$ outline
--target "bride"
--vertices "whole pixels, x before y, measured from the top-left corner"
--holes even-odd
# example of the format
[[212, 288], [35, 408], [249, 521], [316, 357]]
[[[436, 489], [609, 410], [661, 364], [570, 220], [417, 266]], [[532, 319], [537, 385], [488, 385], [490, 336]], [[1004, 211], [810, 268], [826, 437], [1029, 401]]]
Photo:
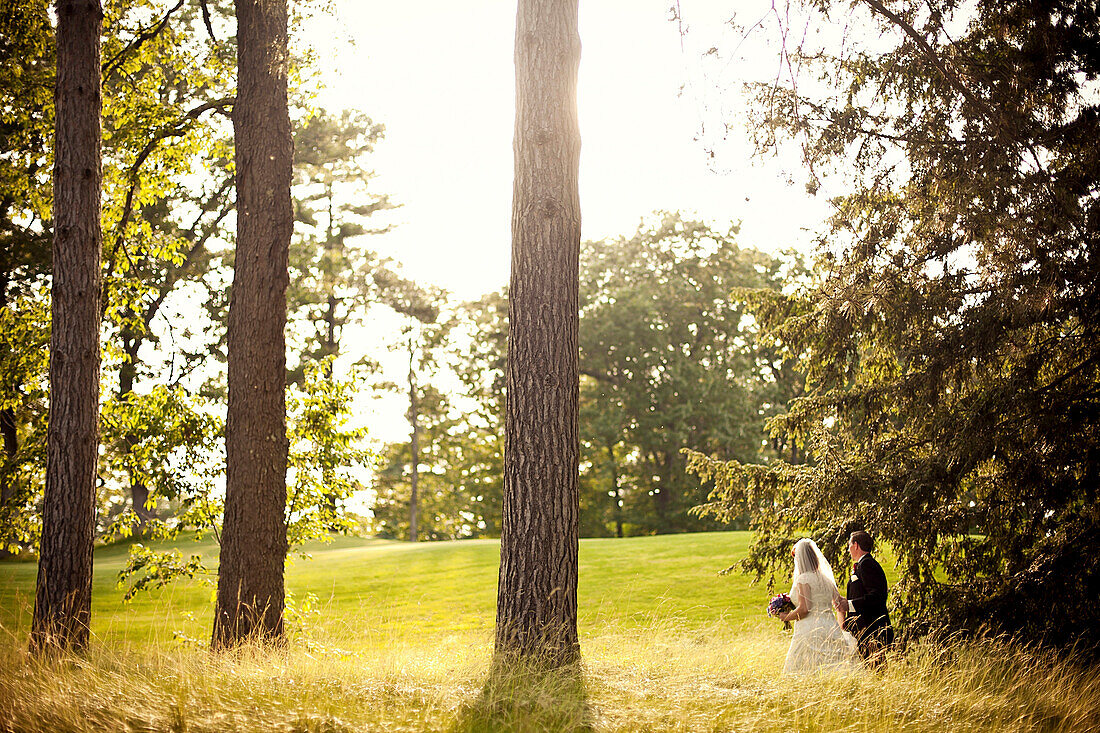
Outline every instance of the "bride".
[[795, 606], [792, 611], [779, 614], [780, 620], [794, 622], [794, 633], [784, 666], [783, 673], [805, 674], [823, 670], [845, 671], [858, 668], [859, 660], [856, 641], [852, 635], [842, 630], [840, 621], [834, 610], [834, 600], [840, 597], [831, 567], [812, 539], [803, 538], [796, 543], [792, 552], [794, 559], [794, 575], [790, 597]]

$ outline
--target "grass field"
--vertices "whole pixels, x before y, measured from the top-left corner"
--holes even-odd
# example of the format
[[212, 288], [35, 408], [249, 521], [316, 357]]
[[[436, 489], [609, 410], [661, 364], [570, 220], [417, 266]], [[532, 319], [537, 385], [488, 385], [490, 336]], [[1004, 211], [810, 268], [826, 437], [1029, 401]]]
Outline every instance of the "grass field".
[[[306, 547], [311, 559], [294, 558], [287, 572], [287, 588], [298, 603], [313, 593], [318, 611], [309, 621], [311, 634], [344, 641], [357, 635], [425, 638], [467, 633], [489, 637], [494, 620], [499, 542], [491, 540], [409, 544], [401, 542], [339, 537], [332, 543]], [[580, 544], [579, 622], [582, 634], [650, 627], [656, 620], [686, 628], [706, 628], [719, 624], [734, 628], [775, 628], [761, 612], [769, 596], [764, 585], [752, 586], [747, 577], [737, 574], [719, 577], [717, 573], [745, 554], [749, 540], [748, 533], [733, 532], [616, 539], [585, 539]], [[116, 576], [127, 560], [126, 546], [110, 546], [96, 552], [93, 591], [93, 634], [104, 643], [171, 641], [176, 632], [190, 638], [205, 638], [211, 628], [212, 585], [194, 580], [139, 596], [129, 604], [122, 604]], [[33, 603], [35, 567], [34, 563], [0, 563], [0, 625], [11, 631], [26, 632]], [[199, 552], [216, 568], [217, 546], [183, 542], [175, 544], [184, 555]]]
[[[408, 544], [347, 538], [312, 549], [313, 559], [293, 561], [286, 582], [299, 607], [311, 593], [318, 601], [302, 615], [292, 642], [281, 650], [247, 649], [232, 655], [213, 656], [203, 648], [210, 626], [212, 586], [194, 581], [146, 595], [125, 606], [114, 583], [127, 551], [121, 546], [98, 551], [93, 603], [93, 647], [86, 657], [41, 664], [24, 653], [36, 570], [32, 563], [0, 563], [0, 730], [156, 730], [221, 731], [496, 730], [1100, 730], [1100, 687], [1094, 672], [1052, 655], [996, 642], [917, 646], [892, 660], [885, 670], [848, 677], [785, 678], [779, 674], [790, 637], [762, 613], [770, 592], [739, 574], [716, 574], [744, 555], [750, 537], [742, 532], [581, 541], [579, 598], [583, 664], [552, 676], [514, 669], [507, 677], [489, 674], [498, 546], [494, 541]], [[183, 544], [181, 550], [213, 552], [212, 546]]]

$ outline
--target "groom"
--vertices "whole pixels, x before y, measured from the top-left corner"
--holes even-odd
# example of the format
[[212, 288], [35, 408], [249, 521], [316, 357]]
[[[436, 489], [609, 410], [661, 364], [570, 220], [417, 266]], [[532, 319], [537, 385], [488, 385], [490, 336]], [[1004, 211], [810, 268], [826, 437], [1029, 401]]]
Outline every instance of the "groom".
[[847, 598], [841, 597], [836, 601], [836, 609], [844, 618], [844, 627], [856, 637], [861, 657], [869, 664], [874, 665], [878, 663], [886, 649], [893, 643], [893, 633], [886, 605], [887, 593], [887, 582], [881, 566], [870, 554], [873, 548], [874, 542], [870, 534], [862, 530], [851, 533], [848, 549], [853, 561], [852, 577], [847, 586]]

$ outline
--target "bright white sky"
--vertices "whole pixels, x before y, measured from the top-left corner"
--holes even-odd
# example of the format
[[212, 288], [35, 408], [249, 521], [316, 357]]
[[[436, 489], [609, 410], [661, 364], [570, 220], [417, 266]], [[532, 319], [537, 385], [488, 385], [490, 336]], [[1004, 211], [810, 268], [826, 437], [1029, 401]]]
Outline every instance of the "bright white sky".
[[[372, 157], [377, 176], [374, 187], [403, 206], [392, 214], [397, 227], [387, 235], [373, 238], [369, 246], [404, 263], [410, 276], [445, 287], [466, 300], [506, 285], [509, 275], [514, 95], [513, 46], [516, 0], [411, 0], [385, 3], [335, 0], [335, 16], [315, 15], [303, 33], [320, 54], [326, 88], [318, 102], [328, 108], [355, 107], [386, 125], [386, 137]], [[801, 182], [788, 186], [777, 163], [752, 163], [736, 132], [713, 167], [703, 143], [697, 141], [706, 100], [714, 101], [716, 90], [702, 77], [701, 52], [715, 41], [733, 6], [755, 5], [711, 0], [681, 0], [682, 13], [691, 30], [683, 40], [668, 10], [673, 0], [580, 0], [581, 57], [579, 103], [582, 150], [580, 173], [583, 236], [588, 240], [633, 233], [642, 217], [659, 208], [694, 213], [715, 224], [743, 221], [741, 244], [776, 251], [808, 240], [801, 228], [818, 226], [824, 214], [824, 201], [807, 198]], [[759, 63], [775, 66], [774, 52], [761, 54]]]

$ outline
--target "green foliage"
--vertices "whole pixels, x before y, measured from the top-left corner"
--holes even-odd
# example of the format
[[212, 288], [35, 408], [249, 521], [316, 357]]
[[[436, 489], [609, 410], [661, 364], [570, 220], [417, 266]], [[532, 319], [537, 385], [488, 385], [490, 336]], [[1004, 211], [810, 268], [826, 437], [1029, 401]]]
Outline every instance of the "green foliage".
[[290, 443], [288, 491], [286, 513], [288, 546], [292, 549], [312, 540], [328, 540], [332, 531], [349, 531], [355, 527], [341, 503], [363, 488], [360, 478], [374, 454], [362, 446], [367, 429], [348, 427], [357, 387], [354, 378], [339, 380], [327, 375], [330, 357], [319, 364], [307, 365], [302, 385], [288, 387], [288, 435]]
[[224, 463], [222, 440], [224, 428], [222, 421], [201, 398], [190, 397], [182, 388], [158, 385], [145, 395], [134, 392], [105, 401], [100, 413], [102, 449], [99, 473], [102, 484], [100, 522], [106, 535], [128, 537], [137, 523], [134, 506], [126, 510], [127, 498], [109, 492], [112, 486], [126, 486], [128, 481], [138, 481], [149, 491], [149, 505], [145, 508], [152, 510], [163, 502], [171, 511], [168, 520], [157, 520], [143, 528], [153, 537], [170, 539], [186, 529], [212, 528], [221, 510], [220, 501], [212, 500]]
[[18, 296], [0, 310], [0, 420], [5, 420], [4, 451], [0, 456], [0, 550], [16, 553], [36, 547], [40, 530], [40, 519], [37, 506], [44, 480], [46, 430], [49, 323], [49, 295], [40, 285], [36, 292]]
[[[464, 437], [462, 420], [454, 416], [454, 409], [448, 397], [430, 385], [417, 386], [418, 454], [417, 494], [418, 498], [418, 540], [448, 540], [481, 535], [480, 517], [473, 510], [479, 502], [472, 492], [474, 486], [464, 479], [460, 466], [465, 450], [474, 447]], [[410, 441], [388, 443], [384, 448], [374, 480], [373, 527], [377, 536], [390, 539], [409, 539], [412, 456]]]
[[772, 431], [804, 447], [810, 464], [749, 465], [693, 455], [692, 470], [717, 482], [707, 513], [721, 518], [749, 510], [759, 538], [745, 567], [762, 574], [785, 567], [790, 539], [808, 533], [835, 558], [850, 528], [864, 527], [896, 549], [903, 579], [891, 595], [915, 631], [941, 625], [970, 630], [983, 626], [1050, 642], [1100, 645], [1100, 611], [1080, 600], [1100, 593], [1100, 441], [1100, 362], [1097, 351], [1100, 213], [1100, 113], [1097, 9], [1091, 4], [993, 3], [901, 3], [897, 12], [870, 1], [871, 17], [851, 18], [882, 29], [893, 46], [800, 49], [800, 57], [817, 83], [760, 90], [775, 103], [759, 121], [777, 141], [792, 135], [802, 144], [810, 164], [846, 161], [846, 194], [841, 196], [811, 286], [756, 313], [776, 340], [801, 361], [807, 392], [771, 423]]
[[[102, 417], [106, 434], [136, 436], [140, 439], [120, 455], [106, 461], [114, 470], [138, 477], [150, 490], [150, 503], [166, 500], [171, 510], [167, 519], [148, 521], [143, 530], [155, 541], [173, 540], [186, 535], [197, 541], [209, 533], [218, 539], [223, 500], [214, 480], [221, 475], [221, 423], [181, 391], [158, 387], [148, 396], [129, 395], [127, 399], [108, 403]], [[288, 387], [288, 436], [290, 443], [286, 524], [289, 551], [308, 543], [330, 541], [332, 531], [347, 531], [355, 527], [341, 503], [363, 488], [359, 478], [373, 454], [361, 446], [367, 430], [347, 427], [356, 391], [354, 380], [335, 380], [325, 375], [326, 362], [308, 366], [302, 385]], [[213, 578], [202, 557], [193, 553], [186, 561], [177, 548], [153, 549], [141, 544], [131, 545], [127, 563], [119, 572], [118, 585], [130, 584], [124, 597], [129, 600], [142, 591], [161, 587], [183, 577]], [[132, 511], [121, 513], [107, 533], [127, 538], [136, 524]]]
[[119, 585], [123, 584], [131, 578], [137, 577], [129, 586], [123, 596], [123, 600], [128, 602], [140, 593], [162, 587], [180, 578], [185, 577], [191, 579], [201, 575], [213, 583], [214, 577], [204, 565], [201, 555], [193, 554], [185, 561], [178, 549], [162, 551], [152, 549], [137, 542], [130, 547], [128, 563], [119, 573]]
[[711, 525], [688, 516], [688, 509], [702, 501], [706, 491], [684, 474], [681, 447], [698, 446], [726, 459], [755, 460], [768, 456], [762, 416], [786, 395], [776, 395], [774, 366], [754, 347], [755, 327], [740, 304], [728, 299], [734, 288], [780, 288], [780, 261], [755, 250], [741, 248], [734, 243], [735, 231], [724, 233], [668, 213], [629, 238], [583, 244], [581, 259], [581, 323], [580, 328], [582, 487], [583, 524], [590, 533], [626, 533], [698, 530]]
[[54, 41], [46, 0], [27, 0], [8, 4], [0, 15], [0, 114], [0, 185], [0, 307], [6, 306], [9, 288], [24, 283], [31, 287], [49, 270], [50, 252], [51, 187], [54, 68]]

